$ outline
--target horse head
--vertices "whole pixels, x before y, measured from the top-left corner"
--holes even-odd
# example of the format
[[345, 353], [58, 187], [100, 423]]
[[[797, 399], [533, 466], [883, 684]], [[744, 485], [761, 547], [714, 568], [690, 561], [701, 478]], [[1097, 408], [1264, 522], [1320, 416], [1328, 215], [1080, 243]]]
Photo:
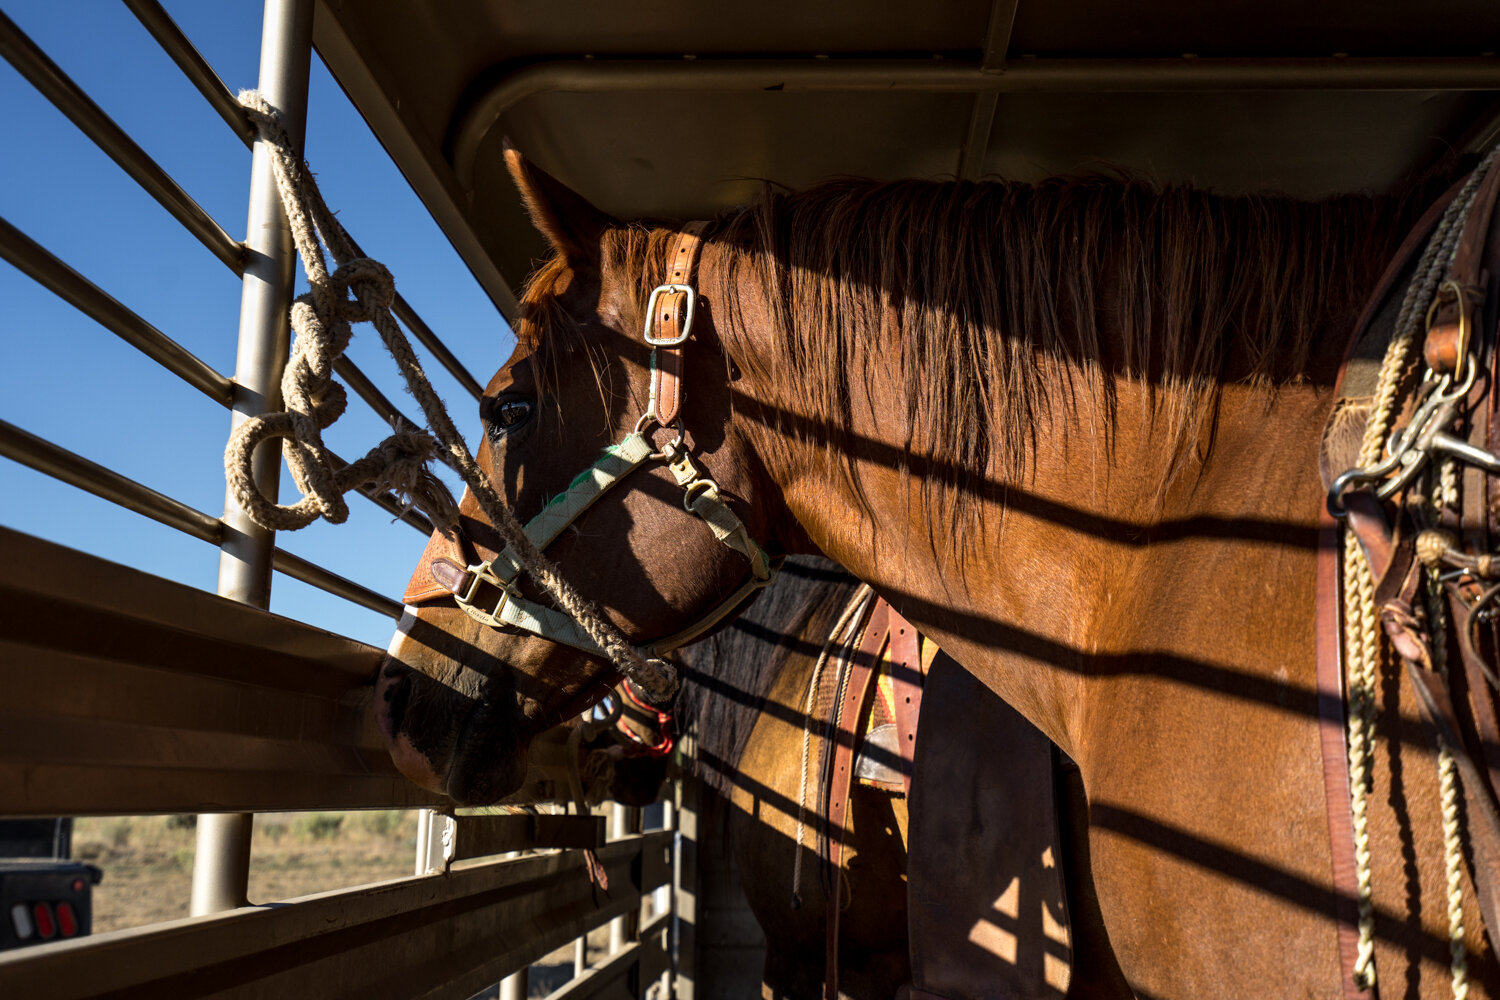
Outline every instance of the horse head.
[[[758, 491], [739, 455], [745, 446], [732, 421], [728, 364], [718, 344], [713, 306], [691, 283], [699, 248], [695, 233], [621, 225], [511, 150], [507, 162], [533, 221], [552, 245], [553, 257], [534, 274], [523, 296], [515, 352], [488, 383], [479, 408], [485, 436], [476, 458], [530, 536], [572, 588], [635, 646], [653, 657], [701, 632], [741, 604], [770, 577], [764, 520], [748, 501]], [[404, 614], [379, 675], [378, 714], [396, 764], [413, 781], [467, 803], [494, 801], [521, 786], [532, 737], [597, 701], [621, 677], [616, 667], [508, 554], [506, 544], [471, 492], [465, 495], [456, 532], [434, 534], [411, 580]]]

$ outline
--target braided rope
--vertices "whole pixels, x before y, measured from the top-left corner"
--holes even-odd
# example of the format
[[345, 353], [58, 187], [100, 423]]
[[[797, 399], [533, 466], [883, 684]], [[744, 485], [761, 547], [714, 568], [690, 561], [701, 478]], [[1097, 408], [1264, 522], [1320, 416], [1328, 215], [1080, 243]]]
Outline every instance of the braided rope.
[[[1382, 649], [1370, 567], [1351, 528], [1344, 528], [1344, 595], [1347, 683], [1350, 706], [1348, 723], [1351, 817], [1354, 830], [1359, 933], [1354, 976], [1357, 985], [1367, 990], [1375, 985], [1373, 902], [1367, 798], [1374, 778], [1370, 767], [1375, 739], [1375, 689]], [[1417, 264], [1396, 319], [1394, 334], [1381, 365], [1376, 393], [1357, 459], [1359, 467], [1371, 466], [1381, 458], [1397, 408], [1396, 397], [1408, 374], [1410, 352], [1421, 320], [1455, 254], [1463, 224], [1485, 174], [1495, 159], [1499, 146], [1480, 163], [1442, 215]]]
[[[1446, 904], [1449, 923], [1450, 973], [1454, 1000], [1465, 1000], [1468, 992], [1468, 979], [1462, 903], [1462, 871], [1464, 862], [1458, 804], [1457, 766], [1448, 743], [1438, 735], [1438, 762], [1446, 885]], [[1448, 674], [1446, 642], [1441, 639], [1447, 634], [1448, 620], [1438, 567], [1427, 567], [1426, 603], [1432, 634], [1438, 639], [1431, 644], [1434, 669], [1446, 680]]]
[[867, 584], [861, 584], [851, 597], [829, 635], [814, 666], [803, 712], [803, 733], [798, 800], [798, 815], [796, 827], [792, 884], [793, 908], [800, 906], [802, 873], [802, 848], [805, 831], [808, 773], [816, 695], [824, 669], [831, 651], [836, 645], [847, 650], [840, 656], [847, 659], [848, 651], [858, 633], [857, 623], [861, 620], [874, 591]]
[[[395, 484], [417, 464], [426, 478], [404, 492], [415, 506], [435, 502], [435, 509], [422, 508], [439, 528], [457, 524], [457, 505], [424, 464], [429, 457], [441, 460], [462, 478], [480, 507], [537, 584], [592, 637], [618, 669], [653, 700], [665, 701], [676, 691], [677, 672], [663, 659], [646, 657], [563, 579], [557, 567], [538, 550], [465, 444], [388, 307], [395, 291], [388, 271], [376, 262], [363, 257], [324, 201], [305, 162], [296, 155], [276, 109], [257, 91], [244, 91], [238, 97], [270, 149], [278, 189], [311, 290], [293, 306], [292, 317], [299, 341], [282, 379], [288, 411], [246, 421], [237, 428], [226, 451], [226, 473], [239, 503], [254, 520], [269, 528], [300, 528], [321, 515], [336, 523], [348, 515], [340, 487], [349, 474], [332, 474], [319, 433], [343, 412], [343, 390], [331, 380], [332, 362], [348, 346], [350, 322], [367, 320], [374, 324], [434, 434], [405, 428], [375, 452], [396, 454], [399, 459], [379, 480]], [[271, 436], [284, 438], [283, 450], [304, 499], [286, 509], [261, 495], [249, 470], [254, 446]], [[330, 275], [323, 254], [324, 245], [338, 268]]]
[[1365, 555], [1357, 544], [1347, 544], [1344, 553], [1346, 661], [1349, 669], [1347, 684], [1349, 703], [1348, 738], [1349, 783], [1354, 841], [1358, 912], [1358, 939], [1354, 978], [1362, 989], [1370, 989], [1375, 984], [1373, 903], [1370, 838], [1368, 824], [1368, 796], [1373, 784], [1372, 762], [1375, 733], [1375, 680], [1380, 649], [1373, 600], [1373, 579]]

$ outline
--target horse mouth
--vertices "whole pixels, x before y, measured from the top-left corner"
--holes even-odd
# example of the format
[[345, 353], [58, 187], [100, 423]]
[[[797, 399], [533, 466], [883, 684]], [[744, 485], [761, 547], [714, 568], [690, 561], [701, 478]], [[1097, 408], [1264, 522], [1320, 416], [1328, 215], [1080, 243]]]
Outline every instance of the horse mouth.
[[475, 705], [461, 726], [453, 747], [442, 790], [460, 806], [477, 806], [493, 804], [523, 788], [528, 767], [529, 740], [523, 740], [510, 720], [501, 716], [491, 705], [482, 702]]

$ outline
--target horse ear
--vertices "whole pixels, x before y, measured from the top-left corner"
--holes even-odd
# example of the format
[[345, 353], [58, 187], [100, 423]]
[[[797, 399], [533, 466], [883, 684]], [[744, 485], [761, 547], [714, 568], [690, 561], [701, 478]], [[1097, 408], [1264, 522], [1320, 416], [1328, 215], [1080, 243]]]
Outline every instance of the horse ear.
[[575, 263], [597, 263], [600, 255], [599, 244], [603, 232], [617, 221], [596, 208], [581, 196], [528, 160], [506, 139], [504, 143], [504, 157], [509, 170], [535, 226], [557, 250]]

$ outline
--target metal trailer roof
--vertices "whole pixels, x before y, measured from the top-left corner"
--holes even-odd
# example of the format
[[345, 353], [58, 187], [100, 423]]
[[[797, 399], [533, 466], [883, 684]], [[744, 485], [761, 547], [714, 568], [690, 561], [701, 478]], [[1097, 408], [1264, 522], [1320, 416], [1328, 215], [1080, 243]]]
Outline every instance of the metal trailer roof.
[[701, 217], [753, 197], [764, 179], [798, 187], [833, 176], [1038, 178], [1089, 169], [1120, 169], [1225, 191], [1276, 190], [1302, 196], [1385, 189], [1452, 149], [1481, 149], [1500, 129], [1500, 5], [1491, 0], [1404, 2], [1260, 0], [1113, 0], [926, 0], [766, 0], [756, 4], [681, 0], [601, 3], [588, 0], [319, 0], [314, 35], [319, 52], [501, 309], [513, 316], [513, 294], [543, 248], [524, 217], [500, 158], [502, 136], [602, 208], [623, 217]]

